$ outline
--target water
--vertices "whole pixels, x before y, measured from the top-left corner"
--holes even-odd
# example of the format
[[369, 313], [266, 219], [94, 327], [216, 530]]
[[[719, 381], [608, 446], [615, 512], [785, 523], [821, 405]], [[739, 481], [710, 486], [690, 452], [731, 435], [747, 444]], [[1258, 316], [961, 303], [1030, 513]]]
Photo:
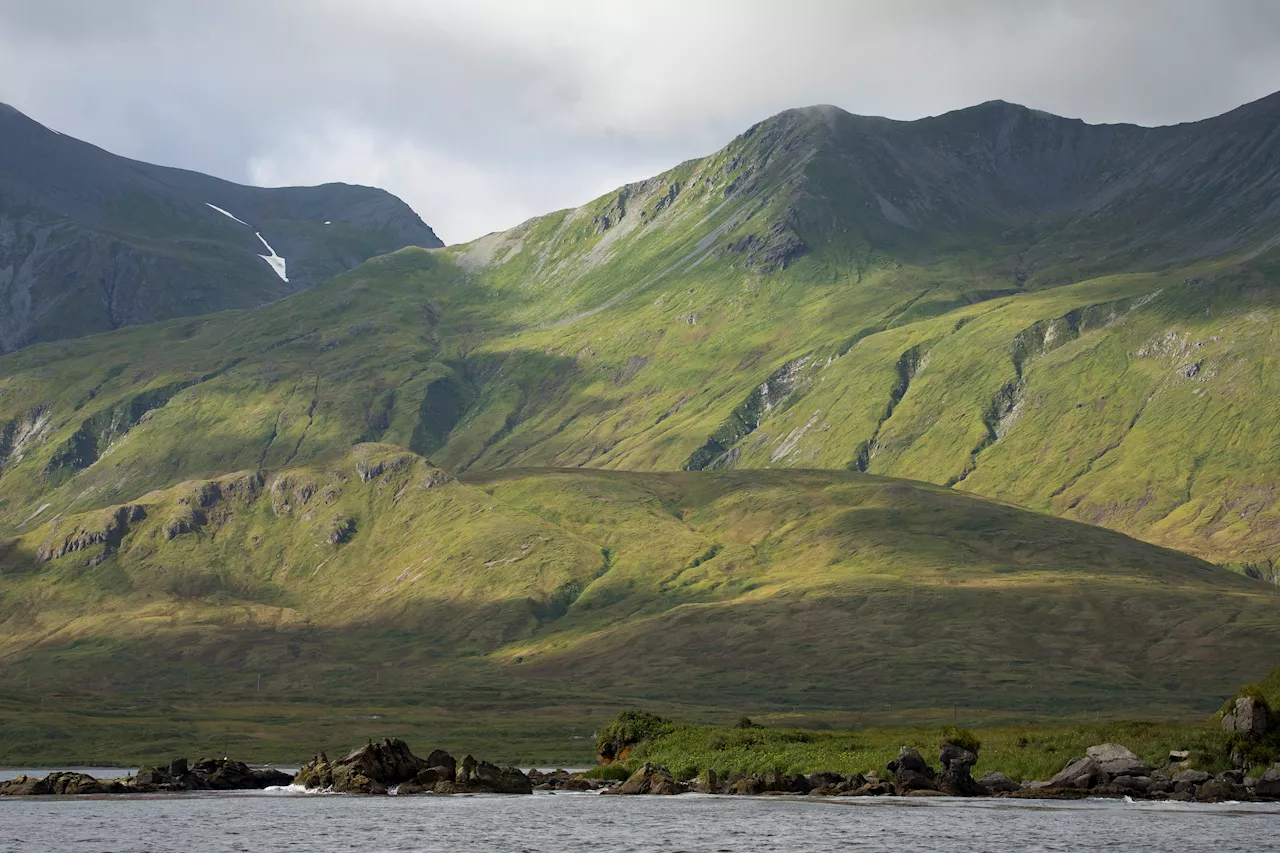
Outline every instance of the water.
[[460, 797], [397, 797], [298, 796], [281, 793], [99, 798], [16, 798], [0, 802], [0, 850], [36, 853], [155, 853], [292, 850], [357, 851], [361, 853], [397, 853], [401, 851], [528, 851], [532, 853], [628, 853], [668, 851], [755, 853], [759, 851], [957, 851], [1075, 851], [1280, 850], [1280, 804], [1200, 805], [1112, 801], [1048, 802], [998, 800], [890, 799], [823, 800], [723, 797], [603, 797], [582, 793]]

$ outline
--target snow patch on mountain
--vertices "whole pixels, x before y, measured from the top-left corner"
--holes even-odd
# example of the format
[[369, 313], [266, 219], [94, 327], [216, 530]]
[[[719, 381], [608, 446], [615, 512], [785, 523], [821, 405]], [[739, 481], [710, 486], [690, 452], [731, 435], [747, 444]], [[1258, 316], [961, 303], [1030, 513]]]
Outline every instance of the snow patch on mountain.
[[275, 251], [259, 232], [255, 232], [255, 236], [259, 239], [270, 254], [268, 255], [260, 255], [272, 268], [276, 273], [284, 282], [288, 282], [286, 271], [286, 259], [276, 254]]
[[206, 206], [241, 224], [246, 225], [246, 227], [251, 227], [245, 222], [226, 210], [210, 203], [206, 202]]

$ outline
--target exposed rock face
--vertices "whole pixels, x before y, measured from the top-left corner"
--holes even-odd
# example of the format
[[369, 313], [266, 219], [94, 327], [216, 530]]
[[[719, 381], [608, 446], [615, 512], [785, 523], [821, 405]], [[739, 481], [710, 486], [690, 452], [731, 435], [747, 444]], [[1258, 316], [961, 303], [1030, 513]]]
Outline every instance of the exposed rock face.
[[893, 775], [894, 788], [899, 795], [913, 791], [926, 790], [937, 790], [936, 773], [924, 760], [917, 750], [905, 746], [900, 749], [898, 758], [888, 763], [887, 768]]
[[1121, 745], [1109, 743], [1090, 747], [1086, 751], [1086, 755], [1094, 761], [1100, 771], [1110, 777], [1127, 776], [1144, 776], [1149, 774], [1150, 770], [1144, 762], [1135, 754]]
[[1266, 734], [1268, 723], [1266, 708], [1260, 701], [1250, 696], [1243, 696], [1236, 699], [1233, 706], [1222, 716], [1222, 729], [1227, 732], [1239, 732], [1251, 738], [1257, 739]]
[[618, 786], [603, 791], [604, 794], [633, 795], [672, 795], [684, 793], [688, 790], [687, 786], [676, 781], [666, 767], [658, 767], [646, 762], [624, 782]]

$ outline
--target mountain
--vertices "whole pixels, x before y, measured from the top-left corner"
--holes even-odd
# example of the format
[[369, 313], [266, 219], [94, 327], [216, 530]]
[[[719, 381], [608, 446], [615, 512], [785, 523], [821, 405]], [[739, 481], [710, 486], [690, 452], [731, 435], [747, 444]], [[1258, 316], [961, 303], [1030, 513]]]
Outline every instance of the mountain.
[[[1273, 97], [1210, 120], [1167, 128], [1097, 127], [998, 102], [910, 123], [852, 116], [827, 106], [786, 112], [752, 127], [720, 151], [594, 200], [458, 247], [397, 250], [257, 310], [184, 317], [16, 352], [0, 358], [0, 609], [1, 691], [103, 671], [107, 693], [143, 670], [171, 685], [258, 674], [278, 685], [296, 664], [312, 701], [359, 702], [370, 666], [400, 661], [387, 703], [470, 709], [574, 707], [538, 719], [592, 721], [588, 710], [645, 700], [727, 714], [749, 700], [821, 714], [890, 702], [900, 713], [964, 702], [1007, 713], [1043, 713], [1029, 697], [1050, 693], [1058, 709], [1142, 708], [1205, 715], [1248, 674], [1272, 665], [1279, 618], [1272, 579], [1280, 536], [1275, 488], [1280, 413], [1270, 404], [1280, 258], [1280, 98]], [[401, 461], [366, 478], [360, 453]], [[684, 672], [696, 675], [698, 697], [678, 683]]]
[[265, 304], [314, 285], [369, 258], [410, 245], [439, 248], [441, 242], [404, 203], [382, 190], [341, 184], [272, 189], [241, 186], [194, 172], [131, 161], [51, 130], [0, 103], [0, 306], [0, 353], [39, 341], [74, 337], [162, 319]]

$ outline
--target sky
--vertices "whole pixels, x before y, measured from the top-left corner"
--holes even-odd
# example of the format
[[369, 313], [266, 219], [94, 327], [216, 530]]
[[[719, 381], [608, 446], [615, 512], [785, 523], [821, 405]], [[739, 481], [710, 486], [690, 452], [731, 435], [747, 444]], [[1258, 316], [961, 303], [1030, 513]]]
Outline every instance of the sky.
[[405, 199], [447, 243], [462, 242], [556, 209], [576, 206], [619, 186], [712, 152], [755, 122], [788, 108], [828, 102], [854, 113], [913, 119], [999, 98], [1090, 122], [1176, 123], [1209, 117], [1280, 90], [1280, 1], [1251, 0], [610, 0], [0, 0], [0, 99], [55, 129], [126, 156], [266, 186], [342, 181], [380, 186]]

